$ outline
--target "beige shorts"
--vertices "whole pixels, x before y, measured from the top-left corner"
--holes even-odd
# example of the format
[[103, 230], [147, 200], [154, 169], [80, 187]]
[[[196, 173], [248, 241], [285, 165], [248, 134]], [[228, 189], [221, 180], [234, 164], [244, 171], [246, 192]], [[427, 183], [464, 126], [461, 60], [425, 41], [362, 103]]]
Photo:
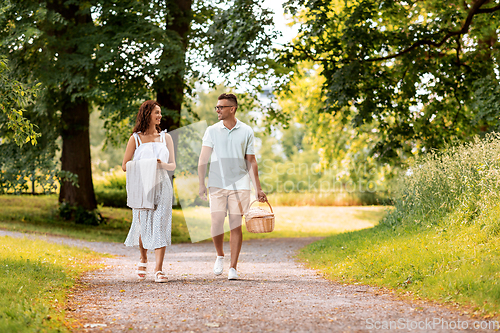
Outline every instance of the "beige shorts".
[[228, 211], [230, 214], [238, 214], [243, 216], [249, 209], [250, 199], [250, 190], [230, 190], [222, 189], [214, 187], [209, 187], [210, 209], [211, 213], [220, 212], [225, 212], [226, 216]]

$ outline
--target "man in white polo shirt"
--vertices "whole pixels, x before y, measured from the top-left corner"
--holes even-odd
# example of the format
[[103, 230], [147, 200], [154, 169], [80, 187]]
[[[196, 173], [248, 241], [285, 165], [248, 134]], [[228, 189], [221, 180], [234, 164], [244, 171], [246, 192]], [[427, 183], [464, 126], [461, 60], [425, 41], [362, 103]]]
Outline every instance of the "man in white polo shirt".
[[211, 228], [211, 235], [217, 252], [217, 256], [214, 268], [214, 273], [219, 276], [223, 271], [224, 256], [223, 245], [224, 233], [223, 226], [225, 217], [229, 212], [231, 262], [228, 276], [230, 280], [238, 278], [236, 268], [242, 244], [242, 217], [249, 208], [250, 200], [250, 177], [255, 187], [257, 199], [261, 202], [266, 202], [267, 198], [261, 187], [258, 174], [258, 167], [254, 151], [254, 134], [252, 128], [238, 120], [235, 115], [238, 106], [236, 96], [232, 94], [223, 94], [218, 97], [217, 105], [215, 109], [218, 115], [219, 122], [207, 128], [203, 138], [203, 143], [198, 165], [199, 183], [199, 196], [206, 201], [207, 189], [205, 182], [205, 178], [208, 161], [211, 156], [211, 164], [209, 174], [208, 184], [210, 199], [210, 207], [212, 223]]

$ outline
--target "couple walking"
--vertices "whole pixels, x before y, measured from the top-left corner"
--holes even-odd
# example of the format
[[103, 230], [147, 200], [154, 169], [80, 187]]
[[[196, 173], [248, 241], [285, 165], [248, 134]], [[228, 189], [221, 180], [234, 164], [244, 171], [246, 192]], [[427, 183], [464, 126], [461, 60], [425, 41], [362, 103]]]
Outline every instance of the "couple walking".
[[[254, 151], [254, 136], [252, 128], [236, 119], [237, 99], [234, 94], [221, 94], [218, 99], [215, 109], [219, 122], [207, 128], [203, 138], [203, 143], [198, 165], [199, 187], [199, 195], [203, 200], [207, 200], [207, 191], [209, 196], [211, 219], [211, 235], [217, 254], [213, 271], [215, 275], [222, 275], [225, 257], [223, 247], [224, 232], [223, 225], [227, 215], [230, 227], [230, 245], [231, 261], [227, 279], [238, 279], [237, 264], [242, 244], [242, 217], [249, 207], [250, 201], [250, 178], [255, 186], [257, 199], [262, 203], [268, 200], [261, 188], [258, 173], [258, 167]], [[170, 135], [160, 130], [161, 112], [160, 105], [154, 101], [146, 101], [140, 107], [133, 133], [128, 142], [122, 166], [122, 170], [127, 171], [127, 187], [128, 203], [133, 196], [133, 220], [125, 245], [130, 246], [140, 246], [140, 261], [136, 273], [140, 281], [146, 279], [147, 259], [147, 250], [154, 250], [156, 262], [155, 271], [155, 282], [164, 282], [168, 280], [162, 269], [166, 246], [171, 245], [172, 199], [172, 187], [167, 172], [175, 170], [174, 144]], [[151, 163], [156, 170], [154, 192], [144, 193], [144, 197], [137, 198], [137, 193], [141, 193], [133, 179], [151, 176]], [[208, 183], [208, 191], [205, 182], [207, 166], [210, 158], [211, 162]], [[151, 201], [155, 202], [146, 208], [142, 207]]]

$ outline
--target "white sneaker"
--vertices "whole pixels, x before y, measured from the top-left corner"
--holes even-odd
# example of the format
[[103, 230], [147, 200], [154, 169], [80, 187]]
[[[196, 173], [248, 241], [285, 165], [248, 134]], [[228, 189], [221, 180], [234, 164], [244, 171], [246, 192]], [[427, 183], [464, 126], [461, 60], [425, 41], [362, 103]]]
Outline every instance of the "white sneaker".
[[223, 271], [224, 257], [225, 256], [217, 256], [217, 258], [215, 262], [213, 271], [215, 275], [221, 275]]
[[236, 269], [232, 268], [229, 269], [228, 278], [230, 280], [234, 280], [238, 279], [238, 277]]

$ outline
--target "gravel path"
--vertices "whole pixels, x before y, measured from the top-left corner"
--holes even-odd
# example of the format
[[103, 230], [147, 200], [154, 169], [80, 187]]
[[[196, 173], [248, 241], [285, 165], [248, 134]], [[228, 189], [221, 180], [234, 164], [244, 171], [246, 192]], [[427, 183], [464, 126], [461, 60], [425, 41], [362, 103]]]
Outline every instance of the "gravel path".
[[[343, 332], [393, 331], [397, 324], [400, 331], [417, 332], [457, 332], [457, 326], [468, 332], [494, 332], [486, 329], [474, 329], [474, 325], [489, 323], [431, 303], [403, 301], [387, 290], [359, 285], [343, 285], [326, 280], [313, 270], [307, 269], [292, 258], [298, 249], [318, 238], [252, 240], [244, 242], [238, 268], [240, 280], [227, 281], [227, 272], [229, 265], [229, 246], [225, 243], [226, 259], [223, 276], [215, 277], [212, 272], [215, 253], [212, 243], [178, 244], [168, 248], [164, 266], [169, 278], [169, 283], [159, 284], [153, 283], [154, 253], [149, 253], [148, 277], [146, 281], [137, 281], [133, 273], [139, 257], [137, 249], [126, 248], [121, 244], [88, 242], [59, 237], [27, 235], [50, 241], [89, 248], [93, 250], [118, 255], [104, 260], [106, 269], [88, 274], [82, 280], [87, 287], [75, 292], [67, 308], [69, 316], [78, 319], [79, 326], [74, 330], [93, 332], [121, 332], [125, 331], [160, 332]], [[0, 236], [5, 235], [20, 237], [25, 234], [0, 231]], [[384, 329], [384, 323], [389, 325], [392, 320], [392, 330]]]

